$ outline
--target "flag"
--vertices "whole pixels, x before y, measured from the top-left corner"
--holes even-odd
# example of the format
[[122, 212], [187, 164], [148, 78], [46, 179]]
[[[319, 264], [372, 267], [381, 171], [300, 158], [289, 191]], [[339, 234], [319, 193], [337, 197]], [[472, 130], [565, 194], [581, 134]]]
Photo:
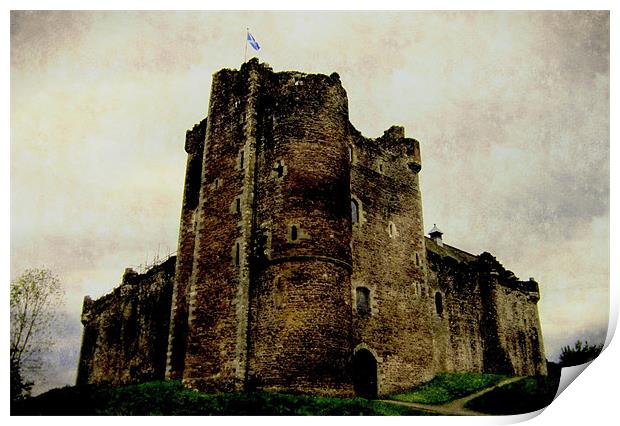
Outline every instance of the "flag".
[[247, 40], [254, 50], [258, 51], [260, 48], [259, 44], [258, 43], [254, 38], [248, 30], [247, 36]]

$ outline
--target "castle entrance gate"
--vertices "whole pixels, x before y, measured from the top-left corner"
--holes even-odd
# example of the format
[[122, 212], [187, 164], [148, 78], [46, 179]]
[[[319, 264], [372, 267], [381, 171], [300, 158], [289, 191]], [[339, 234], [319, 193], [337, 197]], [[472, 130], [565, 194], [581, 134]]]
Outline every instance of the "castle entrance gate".
[[366, 349], [361, 349], [354, 354], [353, 361], [353, 379], [354, 389], [356, 396], [372, 399], [377, 398], [377, 361], [371, 352]]

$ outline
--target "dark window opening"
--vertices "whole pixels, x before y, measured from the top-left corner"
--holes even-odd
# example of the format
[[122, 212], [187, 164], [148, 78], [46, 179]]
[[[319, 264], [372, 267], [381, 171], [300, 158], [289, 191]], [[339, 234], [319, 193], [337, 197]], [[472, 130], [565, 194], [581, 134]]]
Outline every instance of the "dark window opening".
[[280, 178], [283, 176], [284, 172], [284, 167], [281, 160], [278, 160], [278, 161], [275, 168], [274, 169], [276, 172], [278, 177]]
[[380, 173], [383, 173], [383, 164], [381, 163], [379, 163], [378, 168]]
[[359, 315], [368, 315], [370, 312], [370, 292], [368, 288], [362, 287], [358, 287], [356, 290], [356, 308]]
[[292, 241], [296, 241], [298, 238], [298, 230], [296, 225], [293, 225], [291, 228], [291, 239]]
[[273, 294], [274, 300], [276, 307], [281, 307], [284, 303], [286, 296], [285, 280], [281, 277], [277, 277], [275, 280], [274, 292]]
[[269, 250], [270, 248], [268, 231], [263, 230], [258, 239], [257, 246], [257, 252], [259, 257], [259, 261], [263, 262], [269, 258]]
[[443, 306], [442, 297], [441, 293], [437, 292], [435, 294], [435, 302], [436, 312], [439, 317], [442, 317], [443, 313]]
[[244, 167], [244, 151], [243, 149], [240, 153], [240, 169], [243, 169]]
[[236, 201], [236, 205], [235, 210], [236, 208], [236, 213], [241, 213], [241, 207], [240, 200], [241, 202], [240, 198], [237, 198]]
[[355, 200], [351, 200], [351, 216], [352, 224], [355, 224], [359, 222], [359, 209], [358, 204]]
[[416, 265], [416, 266], [420, 266], [420, 261], [418, 253], [415, 253]]
[[240, 244], [238, 243], [236, 243], [235, 251], [234, 262], [235, 266], [239, 266], [240, 264]]

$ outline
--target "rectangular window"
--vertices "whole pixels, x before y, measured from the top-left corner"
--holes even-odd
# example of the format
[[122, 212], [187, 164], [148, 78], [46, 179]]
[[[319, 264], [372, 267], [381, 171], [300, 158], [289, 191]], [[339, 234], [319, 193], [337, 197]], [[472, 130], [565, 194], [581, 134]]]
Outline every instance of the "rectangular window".
[[370, 292], [368, 288], [362, 287], [357, 287], [356, 290], [356, 305], [357, 311], [359, 315], [368, 315], [370, 312]]

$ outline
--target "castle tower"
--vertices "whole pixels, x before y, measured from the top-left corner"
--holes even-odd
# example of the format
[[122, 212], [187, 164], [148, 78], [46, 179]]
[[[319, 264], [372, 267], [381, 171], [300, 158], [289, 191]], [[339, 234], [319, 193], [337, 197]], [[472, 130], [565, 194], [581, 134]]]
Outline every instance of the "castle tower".
[[[167, 378], [181, 377], [189, 385], [209, 390], [238, 390], [254, 387], [276, 390], [283, 389], [344, 395], [353, 393], [350, 378], [351, 335], [350, 284], [351, 262], [350, 248], [351, 226], [347, 132], [348, 118], [346, 94], [337, 76], [273, 73], [269, 67], [252, 59], [238, 71], [222, 70], [214, 75], [209, 112], [204, 133], [201, 167], [194, 162], [201, 144], [190, 144], [184, 200], [195, 200], [197, 204], [184, 201], [169, 342]], [[200, 126], [190, 137], [200, 136]]]
[[294, 73], [270, 74], [259, 97], [259, 115], [263, 120], [259, 125], [262, 130], [257, 146], [258, 153], [255, 206], [257, 233], [256, 277], [252, 282], [249, 386], [272, 390], [289, 390], [339, 395], [351, 395], [353, 391], [350, 378], [351, 338], [351, 309], [350, 292], [351, 256], [350, 252], [351, 224], [348, 146], [348, 110], [346, 94], [336, 73], [331, 76]]

